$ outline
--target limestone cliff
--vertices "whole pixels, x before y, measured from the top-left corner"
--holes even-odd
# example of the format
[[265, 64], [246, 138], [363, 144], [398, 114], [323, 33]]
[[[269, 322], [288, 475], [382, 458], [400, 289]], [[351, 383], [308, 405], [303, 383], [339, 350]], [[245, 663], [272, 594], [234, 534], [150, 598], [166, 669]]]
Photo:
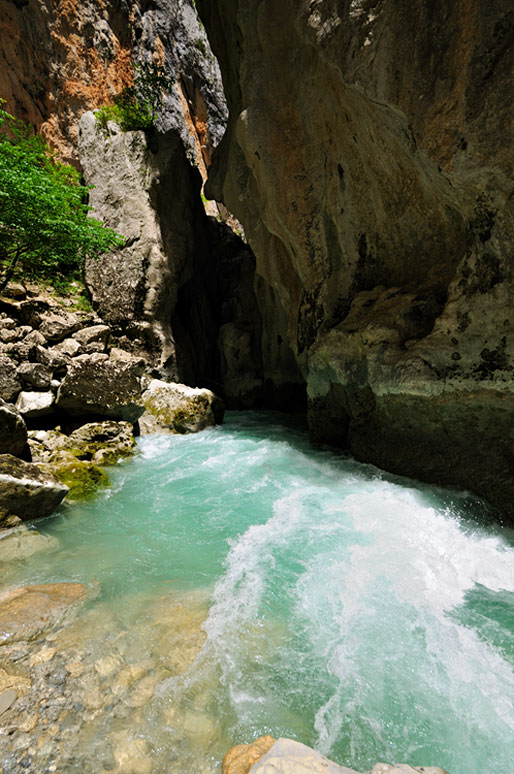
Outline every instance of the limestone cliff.
[[36, 126], [57, 150], [61, 159], [78, 164], [77, 141], [78, 122], [83, 112], [105, 104], [133, 78], [132, 61], [154, 61], [164, 65], [175, 81], [160, 119], [160, 130], [178, 129], [191, 157], [203, 172], [223, 131], [226, 110], [217, 63], [212, 55], [205, 32], [190, 0], [159, 0], [149, 3], [142, 0], [132, 3], [122, 0], [90, 0], [80, 3], [75, 0], [0, 0], [0, 96], [7, 101], [7, 109]]
[[512, 127], [508, 96], [512, 88], [512, 7], [507, 1], [465, 0], [450, 4], [380, 0], [284, 0], [278, 4], [268, 0], [198, 0], [197, 4], [221, 66], [230, 111], [228, 128], [213, 161], [208, 192], [240, 218], [257, 259], [257, 290], [264, 321], [263, 359], [269, 371], [293, 373], [289, 352], [308, 387], [310, 427], [313, 437], [346, 446], [358, 457], [399, 473], [467, 488], [485, 496], [512, 516], [514, 499], [513, 370], [514, 365], [512, 247]]
[[99, 259], [91, 258], [86, 263], [86, 280], [95, 307], [116, 333], [122, 346], [147, 358], [158, 376], [195, 385], [209, 386], [222, 393], [231, 406], [252, 403], [262, 391], [262, 376], [260, 362], [260, 317], [253, 290], [254, 263], [251, 251], [224, 224], [207, 217], [200, 198], [201, 177], [188, 161], [179, 133], [172, 129], [165, 133], [148, 135], [141, 131], [124, 133], [112, 122], [104, 132], [99, 127], [92, 112], [86, 112], [79, 123], [79, 151], [86, 182], [91, 185], [90, 204], [105, 223], [126, 237], [125, 246]]

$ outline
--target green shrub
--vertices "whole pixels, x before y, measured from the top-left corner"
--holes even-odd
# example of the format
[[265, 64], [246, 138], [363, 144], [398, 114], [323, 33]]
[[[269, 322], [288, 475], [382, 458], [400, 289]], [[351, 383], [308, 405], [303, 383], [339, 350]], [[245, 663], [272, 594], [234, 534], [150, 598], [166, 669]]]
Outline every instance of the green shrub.
[[79, 273], [87, 256], [98, 256], [125, 243], [123, 238], [94, 218], [87, 216], [90, 209], [87, 204], [88, 188], [80, 184], [79, 174], [75, 169], [58, 161], [42, 137], [34, 134], [32, 128], [3, 110], [4, 101], [0, 99], [0, 292], [4, 288], [17, 268], [21, 268], [24, 275], [32, 279], [64, 277], [71, 278]]
[[126, 87], [117, 95], [113, 99], [113, 105], [104, 106], [95, 112], [96, 121], [100, 128], [105, 131], [109, 121], [113, 121], [119, 125], [122, 131], [148, 130], [154, 127], [158, 113], [164, 103], [164, 95], [170, 91], [172, 86], [172, 81], [166, 74], [165, 69], [153, 63], [134, 64], [134, 81], [132, 85]]

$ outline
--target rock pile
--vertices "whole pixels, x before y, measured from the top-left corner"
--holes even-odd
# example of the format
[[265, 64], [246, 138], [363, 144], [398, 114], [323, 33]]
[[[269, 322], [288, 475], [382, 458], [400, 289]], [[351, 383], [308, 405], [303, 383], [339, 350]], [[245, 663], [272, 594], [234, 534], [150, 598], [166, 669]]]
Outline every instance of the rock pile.
[[12, 527], [22, 521], [48, 515], [67, 497], [77, 499], [89, 496], [100, 487], [109, 485], [109, 478], [99, 466], [110, 465], [135, 452], [134, 427], [144, 412], [143, 431], [196, 432], [223, 420], [223, 402], [210, 391], [141, 378], [149, 368], [145, 360], [116, 346], [109, 326], [93, 313], [67, 310], [50, 297], [39, 294], [29, 297], [21, 291], [14, 297], [0, 299], [0, 528]]

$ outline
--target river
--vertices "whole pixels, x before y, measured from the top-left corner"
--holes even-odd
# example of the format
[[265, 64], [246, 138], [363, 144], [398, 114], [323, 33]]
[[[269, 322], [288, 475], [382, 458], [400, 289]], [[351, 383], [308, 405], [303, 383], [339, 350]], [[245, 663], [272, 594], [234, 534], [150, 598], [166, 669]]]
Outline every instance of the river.
[[475, 497], [397, 478], [327, 448], [310, 446], [303, 426], [272, 413], [230, 413], [224, 426], [191, 436], [150, 436], [139, 439], [139, 456], [110, 470], [114, 487], [91, 502], [66, 507], [36, 526], [57, 541], [52, 549], [6, 567], [3, 585], [75, 580], [93, 584], [98, 594], [66, 637], [85, 664], [95, 665], [101, 699], [70, 740], [58, 742], [89, 758], [91, 772], [112, 770], [111, 751], [136, 737], [154, 773], [218, 774], [220, 758], [231, 746], [265, 733], [296, 738], [345, 765], [364, 772], [380, 761], [442, 766], [453, 774], [510, 774], [514, 769], [514, 533], [487, 523], [484, 505]]

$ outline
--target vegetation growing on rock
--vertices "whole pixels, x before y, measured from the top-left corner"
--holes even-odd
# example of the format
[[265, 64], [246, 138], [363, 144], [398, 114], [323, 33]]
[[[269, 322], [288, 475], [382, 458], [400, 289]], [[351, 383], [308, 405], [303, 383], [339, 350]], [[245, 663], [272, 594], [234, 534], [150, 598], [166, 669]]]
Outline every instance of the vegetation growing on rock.
[[123, 238], [94, 218], [88, 216], [87, 194], [88, 188], [80, 184], [79, 173], [71, 167], [58, 161], [43, 138], [32, 133], [32, 128], [0, 108], [0, 292], [5, 288], [17, 268], [21, 268], [24, 276], [35, 277], [73, 276], [80, 271], [86, 256], [97, 256], [125, 243]]

